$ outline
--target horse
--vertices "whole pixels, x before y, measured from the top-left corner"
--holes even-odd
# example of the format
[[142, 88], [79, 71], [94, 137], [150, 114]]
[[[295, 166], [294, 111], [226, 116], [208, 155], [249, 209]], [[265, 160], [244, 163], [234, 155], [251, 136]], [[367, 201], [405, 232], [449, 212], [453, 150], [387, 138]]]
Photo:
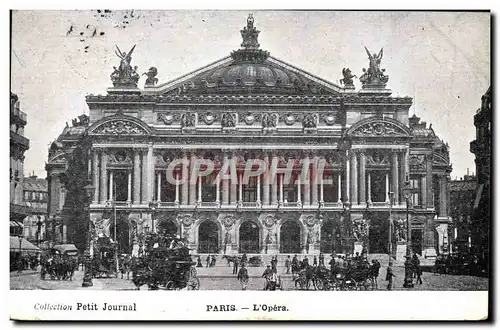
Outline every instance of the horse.
[[223, 255], [222, 259], [226, 259], [229, 267], [230, 265], [231, 267], [231, 261], [234, 265], [234, 263], [237, 259], [240, 264], [241, 262], [241, 258], [237, 256], [233, 256]]

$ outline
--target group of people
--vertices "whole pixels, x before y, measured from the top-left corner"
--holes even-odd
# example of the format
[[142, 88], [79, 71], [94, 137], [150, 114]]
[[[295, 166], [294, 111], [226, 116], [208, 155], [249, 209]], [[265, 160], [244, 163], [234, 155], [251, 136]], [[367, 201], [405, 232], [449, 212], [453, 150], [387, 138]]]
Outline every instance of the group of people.
[[[205, 258], [207, 268], [211, 267], [215, 267], [216, 263], [216, 259], [215, 255], [208, 255], [206, 259]], [[197, 259], [197, 263], [196, 267], [202, 268], [203, 266], [202, 261], [200, 256], [198, 256]]]

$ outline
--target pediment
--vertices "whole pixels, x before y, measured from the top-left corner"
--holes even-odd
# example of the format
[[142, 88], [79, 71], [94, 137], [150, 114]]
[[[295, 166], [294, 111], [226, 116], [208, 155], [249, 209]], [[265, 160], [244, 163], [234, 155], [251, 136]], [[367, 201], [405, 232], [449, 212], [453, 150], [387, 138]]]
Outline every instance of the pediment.
[[97, 122], [90, 127], [88, 133], [90, 135], [121, 135], [144, 136], [150, 134], [150, 130], [147, 124], [138, 119], [134, 117], [122, 115], [118, 114], [113, 116], [106, 117]]
[[410, 129], [400, 122], [391, 118], [371, 117], [357, 123], [350, 127], [347, 133], [348, 136], [357, 137], [364, 137], [362, 138], [371, 137], [407, 137], [411, 136]]

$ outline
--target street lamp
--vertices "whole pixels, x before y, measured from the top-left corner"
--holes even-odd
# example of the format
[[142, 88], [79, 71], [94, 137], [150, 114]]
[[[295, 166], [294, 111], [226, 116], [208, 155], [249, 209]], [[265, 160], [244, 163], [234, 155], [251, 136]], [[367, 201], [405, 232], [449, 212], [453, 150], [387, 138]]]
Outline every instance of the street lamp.
[[412, 191], [410, 186], [410, 182], [406, 180], [403, 192], [403, 194], [406, 201], [406, 216], [407, 232], [406, 239], [407, 237], [406, 244], [406, 253], [405, 270], [405, 274], [404, 287], [413, 287], [412, 278], [412, 269], [410, 260], [411, 258], [411, 231], [409, 217], [410, 205], [411, 201], [410, 199]]
[[349, 214], [351, 204], [348, 201], [343, 203], [344, 215], [343, 225], [344, 227], [344, 234], [343, 232], [344, 237], [343, 242], [344, 242], [342, 250], [343, 255], [344, 253], [346, 256], [349, 251], [350, 253], [350, 246], [351, 242], [350, 233], [349, 227], [350, 229], [350, 212]]
[[86, 260], [85, 271], [83, 279], [82, 287], [88, 287], [93, 286], [91, 269], [92, 265], [92, 256], [90, 255], [92, 230], [90, 218], [90, 204], [92, 200], [93, 195], [95, 191], [95, 187], [89, 183], [84, 188], [85, 191], [88, 198], [87, 206], [88, 216], [88, 228], [89, 230], [87, 243], [88, 243], [86, 250]]
[[20, 234], [18, 235], [19, 245], [19, 259], [18, 268], [18, 272], [21, 272], [23, 270], [22, 253], [22, 241], [23, 237], [22, 234]]

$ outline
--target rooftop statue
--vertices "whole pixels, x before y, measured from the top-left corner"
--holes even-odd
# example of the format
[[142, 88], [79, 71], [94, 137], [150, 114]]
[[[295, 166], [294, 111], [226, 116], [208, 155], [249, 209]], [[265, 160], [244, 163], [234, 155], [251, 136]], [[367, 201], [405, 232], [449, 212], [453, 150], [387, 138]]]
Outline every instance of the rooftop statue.
[[369, 66], [368, 70], [363, 69], [363, 75], [359, 78], [363, 85], [363, 87], [379, 87], [384, 88], [389, 78], [385, 73], [384, 75], [385, 69], [380, 69], [380, 66], [383, 55], [383, 47], [378, 54], [372, 53], [365, 47], [364, 47], [368, 56], [369, 60]]
[[114, 71], [110, 76], [114, 86], [117, 87], [137, 87], [138, 75], [136, 71], [137, 67], [132, 68], [131, 63], [132, 58], [131, 56], [136, 46], [135, 44], [131, 50], [127, 53], [120, 50], [118, 46], [116, 46], [115, 54], [120, 58], [120, 64], [118, 68], [114, 67]]
[[158, 72], [156, 67], [151, 67], [148, 72], [142, 74], [144, 75], [148, 76], [147, 77], [145, 84], [147, 86], [152, 86], [157, 84], [158, 80], [158, 78], [156, 78], [156, 76]]
[[344, 68], [342, 71], [343, 78], [340, 81], [341, 85], [342, 84], [346, 87], [354, 87], [353, 78], [357, 78], [355, 74], [354, 76], [349, 68]]

